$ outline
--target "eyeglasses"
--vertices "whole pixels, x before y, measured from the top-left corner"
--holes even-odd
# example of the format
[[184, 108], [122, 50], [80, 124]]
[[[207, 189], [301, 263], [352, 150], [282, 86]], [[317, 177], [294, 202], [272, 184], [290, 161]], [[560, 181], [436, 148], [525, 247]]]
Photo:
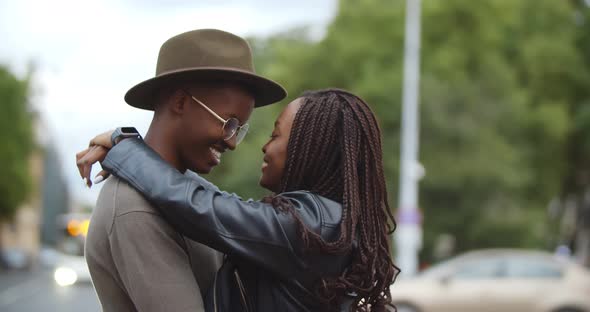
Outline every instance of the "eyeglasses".
[[236, 138], [236, 145], [240, 143], [243, 140], [247, 133], [249, 128], [249, 124], [239, 125], [240, 121], [236, 118], [232, 117], [226, 120], [221, 117], [206, 105], [197, 99], [189, 93], [185, 91], [195, 102], [199, 104], [216, 118], [223, 123], [222, 130], [222, 136], [225, 141], [230, 140], [235, 134]]

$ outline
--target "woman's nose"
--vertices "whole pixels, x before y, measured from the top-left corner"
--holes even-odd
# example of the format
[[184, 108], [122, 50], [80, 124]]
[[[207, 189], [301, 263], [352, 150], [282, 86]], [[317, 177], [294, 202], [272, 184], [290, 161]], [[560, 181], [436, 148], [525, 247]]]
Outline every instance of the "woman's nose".
[[268, 141], [267, 143], [263, 145], [261, 149], [264, 154], [266, 154], [266, 148], [267, 150]]

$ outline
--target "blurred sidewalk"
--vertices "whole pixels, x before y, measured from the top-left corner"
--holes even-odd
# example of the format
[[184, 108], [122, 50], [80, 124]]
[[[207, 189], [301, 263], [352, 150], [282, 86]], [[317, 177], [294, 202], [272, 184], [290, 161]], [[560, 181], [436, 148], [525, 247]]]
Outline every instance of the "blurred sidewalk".
[[5, 312], [48, 311], [62, 311], [66, 312], [93, 311], [100, 311], [100, 306], [97, 299], [91, 284], [78, 284], [67, 287], [61, 287], [56, 284], [53, 279], [53, 270], [46, 268], [40, 268], [32, 271], [0, 271], [0, 311]]

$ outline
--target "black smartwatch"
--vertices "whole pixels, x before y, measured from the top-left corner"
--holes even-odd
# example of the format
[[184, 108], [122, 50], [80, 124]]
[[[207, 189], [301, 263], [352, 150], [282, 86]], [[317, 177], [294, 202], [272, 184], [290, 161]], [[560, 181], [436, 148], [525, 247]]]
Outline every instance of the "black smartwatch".
[[139, 132], [133, 127], [117, 127], [111, 136], [111, 140], [112, 146], [114, 146], [123, 139], [128, 138], [137, 138], [142, 139], [142, 138]]

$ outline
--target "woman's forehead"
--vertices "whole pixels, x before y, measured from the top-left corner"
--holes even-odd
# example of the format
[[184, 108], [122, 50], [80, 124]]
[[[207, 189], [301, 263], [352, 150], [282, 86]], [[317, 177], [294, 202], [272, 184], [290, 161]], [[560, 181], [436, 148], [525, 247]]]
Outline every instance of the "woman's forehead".
[[288, 104], [283, 110], [277, 119], [275, 123], [275, 127], [287, 127], [290, 129], [292, 126], [293, 121], [298, 111], [303, 103], [303, 98], [297, 98]]

